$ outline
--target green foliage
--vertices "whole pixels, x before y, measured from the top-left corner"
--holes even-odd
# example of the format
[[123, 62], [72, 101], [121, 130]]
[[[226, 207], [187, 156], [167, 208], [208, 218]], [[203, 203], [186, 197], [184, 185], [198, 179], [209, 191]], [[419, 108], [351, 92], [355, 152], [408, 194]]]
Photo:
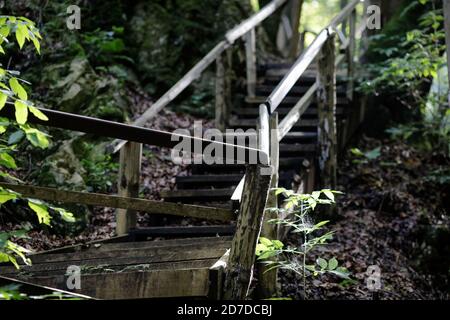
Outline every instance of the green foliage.
[[406, 7], [403, 14], [415, 7], [429, 3], [433, 6], [432, 10], [424, 10], [415, 29], [409, 31], [402, 35], [394, 35], [384, 34], [378, 35], [374, 38], [376, 45], [372, 47], [371, 51], [379, 56], [379, 61], [368, 66], [369, 77], [362, 82], [360, 88], [363, 92], [378, 95], [382, 92], [386, 96], [392, 96], [413, 112], [414, 118], [422, 120], [405, 125], [401, 125], [388, 131], [396, 138], [413, 139], [419, 146], [423, 147], [428, 151], [433, 149], [443, 151], [450, 155], [450, 110], [446, 101], [447, 97], [443, 92], [427, 92], [432, 81], [437, 82], [437, 88], [443, 86], [440, 73], [446, 64], [445, 49], [445, 35], [443, 23], [444, 19], [442, 9], [436, 9], [434, 1], [416, 1]]
[[110, 155], [105, 155], [98, 159], [93, 160], [89, 159], [82, 159], [81, 162], [83, 166], [86, 170], [85, 181], [89, 188], [91, 192], [110, 192], [113, 184], [117, 181], [117, 172], [119, 165], [117, 162], [113, 162]]
[[[29, 113], [41, 120], [48, 121], [47, 117], [28, 100], [28, 93], [22, 84], [29, 84], [24, 80], [16, 76], [20, 75], [19, 71], [5, 69], [0, 65], [0, 111], [7, 104], [13, 105], [15, 109], [15, 123], [6, 118], [0, 118], [0, 134], [5, 134], [11, 126], [15, 130], [9, 137], [7, 141], [0, 139], [0, 176], [17, 182], [21, 181], [2, 169], [17, 169], [16, 163], [11, 154], [15, 149], [16, 145], [24, 136], [36, 147], [45, 148], [49, 145], [46, 134], [32, 127], [27, 124]], [[13, 34], [20, 50], [28, 40], [32, 42], [37, 52], [40, 53], [40, 42], [41, 36], [33, 21], [23, 17], [0, 16], [0, 53], [5, 54], [3, 45], [9, 42]], [[18, 257], [26, 264], [31, 264], [30, 260], [25, 255], [30, 251], [10, 240], [12, 238], [24, 237], [24, 232], [0, 232], [0, 263], [9, 262], [19, 268]], [[64, 221], [74, 222], [73, 214], [61, 208], [52, 207], [36, 199], [28, 199], [28, 206], [36, 215], [40, 224], [50, 225], [51, 218], [49, 210], [59, 213]], [[10, 201], [15, 201], [21, 198], [20, 194], [0, 186], [0, 205]]]
[[362, 152], [359, 148], [354, 148], [350, 149], [350, 152], [355, 156], [359, 159], [355, 159], [351, 162], [356, 163], [367, 163], [380, 157], [381, 155], [381, 147], [378, 147], [374, 149], [366, 152]]
[[134, 62], [124, 54], [125, 50], [125, 44], [122, 38], [121, 38], [124, 33], [124, 27], [117, 27], [113, 26], [111, 31], [105, 31], [98, 28], [91, 32], [86, 32], [82, 34], [82, 44], [86, 49], [88, 58], [96, 65], [101, 65], [110, 64], [115, 61], [120, 60], [125, 60], [130, 62]]
[[328, 261], [322, 258], [318, 258], [314, 264], [307, 264], [307, 257], [310, 252], [318, 246], [324, 245], [332, 238], [333, 232], [321, 232], [323, 228], [329, 221], [321, 221], [317, 223], [313, 224], [310, 216], [318, 205], [330, 205], [335, 203], [335, 195], [342, 192], [326, 189], [307, 194], [296, 194], [291, 190], [287, 190], [283, 188], [279, 188], [275, 190], [276, 195], [282, 194], [286, 197], [284, 209], [274, 208], [269, 208], [266, 210], [271, 210], [281, 213], [287, 211], [294, 217], [291, 218], [270, 220], [269, 223], [274, 223], [291, 228], [291, 233], [298, 234], [302, 240], [302, 244], [297, 247], [286, 247], [280, 240], [271, 240], [260, 236], [259, 242], [256, 248], [256, 254], [259, 260], [271, 266], [267, 269], [279, 268], [291, 271], [299, 275], [303, 278], [303, 286], [306, 294], [306, 278], [310, 276], [317, 276], [326, 273], [330, 273], [345, 279], [349, 279], [349, 273], [347, 269], [338, 266], [339, 264], [336, 258], [332, 258]]

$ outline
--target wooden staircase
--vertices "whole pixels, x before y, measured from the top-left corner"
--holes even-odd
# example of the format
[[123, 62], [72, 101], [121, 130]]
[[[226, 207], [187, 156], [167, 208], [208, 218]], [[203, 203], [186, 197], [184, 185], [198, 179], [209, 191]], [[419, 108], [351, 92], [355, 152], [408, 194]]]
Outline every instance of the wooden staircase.
[[[176, 176], [176, 190], [163, 191], [161, 195], [165, 201], [191, 203], [219, 203], [226, 208], [231, 206], [231, 196], [245, 173], [245, 165], [237, 165], [217, 164], [213, 165], [201, 164], [192, 164], [190, 168], [191, 174], [187, 176]], [[295, 174], [300, 177], [316, 161], [318, 126], [318, 112], [317, 105], [314, 100], [300, 119], [280, 142], [279, 148], [280, 158], [279, 186], [291, 189]], [[259, 67], [258, 84], [256, 88], [257, 96], [253, 97], [246, 96], [239, 107], [232, 109], [227, 129], [256, 129], [259, 106], [274, 89], [281, 80], [283, 75], [291, 68], [292, 64], [271, 63]], [[316, 71], [312, 69], [306, 72], [310, 75], [301, 78], [286, 96], [277, 111], [281, 122], [292, 108], [317, 79], [311, 75]], [[337, 88], [337, 107], [336, 117], [338, 126], [342, 126], [347, 121], [350, 104], [346, 96], [346, 83], [338, 77]]]
[[[116, 208], [117, 237], [110, 239], [39, 253], [32, 256], [33, 264], [17, 270], [10, 266], [0, 264], [0, 277], [15, 278], [28, 283], [53, 287], [101, 299], [125, 299], [179, 297], [196, 297], [218, 299], [245, 299], [250, 284], [255, 257], [255, 249], [264, 220], [270, 219], [270, 214], [264, 214], [266, 205], [276, 205], [276, 195], [268, 190], [278, 185], [291, 188], [294, 177], [298, 175], [299, 192], [308, 192], [316, 187], [315, 180], [317, 176], [331, 180], [337, 164], [335, 160], [338, 148], [343, 146], [363, 116], [360, 109], [354, 107], [353, 88], [356, 9], [361, 0], [352, 0], [315, 39], [293, 64], [273, 63], [262, 64], [257, 68], [255, 48], [256, 30], [266, 18], [287, 4], [289, 0], [273, 0], [258, 12], [228, 32], [218, 44], [140, 117], [130, 125], [48, 109], [39, 108], [48, 118], [48, 122], [30, 115], [28, 123], [86, 133], [115, 139], [109, 147], [112, 154], [120, 150], [120, 168], [117, 195], [111, 195], [69, 191], [46, 187], [0, 182], [0, 187], [20, 192], [21, 196], [55, 202], [73, 203]], [[257, 146], [242, 146], [147, 128], [143, 126], [201, 75], [212, 62], [216, 62], [216, 121], [222, 128], [247, 129], [258, 127]], [[183, 138], [191, 145], [200, 144], [202, 156], [209, 147], [233, 150], [232, 164], [192, 165], [190, 175], [176, 177], [177, 190], [161, 193], [165, 201], [156, 201], [139, 198], [140, 163], [143, 144], [174, 149]], [[226, 78], [225, 62], [240, 38], [245, 40], [247, 83], [247, 95], [239, 106], [227, 110], [227, 92], [230, 86]], [[206, 225], [186, 226], [156, 226], [148, 228], [137, 228], [136, 217], [137, 210], [152, 215], [166, 215], [207, 221]], [[258, 276], [260, 285], [267, 285], [265, 297], [273, 296], [274, 278], [262, 273]], [[235, 155], [243, 151], [247, 159], [256, 154], [257, 164], [247, 160], [242, 166]], [[335, 86], [336, 71], [346, 58], [346, 78], [338, 76]], [[0, 110], [0, 116], [15, 119], [14, 109], [6, 107]], [[267, 228], [265, 236], [274, 239], [277, 235], [274, 228]], [[348, 39], [339, 27], [348, 21], [349, 31]], [[73, 277], [79, 277], [81, 288], [70, 286]], [[78, 268], [76, 274], [67, 274], [71, 267]], [[339, 48], [335, 47], [337, 37], [341, 44]], [[345, 54], [336, 57], [335, 52]]]

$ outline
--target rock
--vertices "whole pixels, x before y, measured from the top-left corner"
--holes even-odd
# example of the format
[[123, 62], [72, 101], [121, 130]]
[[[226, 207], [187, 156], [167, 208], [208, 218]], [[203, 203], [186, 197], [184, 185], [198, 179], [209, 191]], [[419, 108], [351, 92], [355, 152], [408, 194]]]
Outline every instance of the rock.
[[73, 150], [72, 144], [73, 140], [69, 140], [62, 143], [62, 144], [55, 153], [48, 157], [41, 169], [41, 176], [45, 176], [46, 185], [61, 186], [70, 186], [70, 189], [80, 191], [87, 190], [82, 175], [86, 172], [76, 156]]

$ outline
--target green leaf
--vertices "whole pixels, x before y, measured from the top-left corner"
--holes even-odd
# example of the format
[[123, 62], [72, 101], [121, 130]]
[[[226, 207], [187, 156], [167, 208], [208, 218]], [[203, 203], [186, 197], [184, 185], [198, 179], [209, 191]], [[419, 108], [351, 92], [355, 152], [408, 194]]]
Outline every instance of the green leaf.
[[0, 110], [5, 106], [8, 96], [2, 92], [0, 92]]
[[316, 262], [321, 268], [322, 269], [326, 269], [328, 264], [326, 260], [322, 258], [318, 258], [316, 261]]
[[334, 202], [335, 200], [335, 198], [333, 192], [330, 190], [326, 189], [324, 190], [323, 191], [323, 192], [330, 200]]
[[28, 114], [28, 106], [21, 101], [20, 100], [16, 100], [14, 104], [15, 106], [15, 115], [17, 123], [21, 124], [25, 124], [27, 120]]
[[336, 269], [337, 265], [338, 267], [338, 262], [336, 258], [333, 258], [329, 260], [328, 263], [328, 268], [329, 270], [333, 270]]
[[272, 242], [275, 248], [277, 249], [281, 249], [285, 246], [284, 245], [281, 241], [277, 240], [273, 240]]
[[60, 208], [52, 207], [52, 209], [58, 212], [61, 216], [64, 221], [71, 223], [75, 222], [75, 219], [72, 213], [65, 210], [66, 209]]
[[372, 160], [376, 159], [377, 158], [381, 155], [381, 147], [378, 147], [364, 154], [367, 159]]
[[17, 197], [17, 195], [16, 194], [9, 191], [5, 189], [0, 189], [0, 204], [2, 204], [10, 200], [16, 199]]
[[1, 152], [0, 155], [0, 164], [10, 169], [16, 169], [17, 167], [17, 166], [13, 157], [11, 157], [8, 153], [4, 152]]
[[328, 221], [330, 220], [325, 220], [327, 221], [322, 221], [316, 224], [315, 224], [313, 229], [315, 229], [316, 230], [325, 225], [330, 222]]
[[36, 107], [32, 106], [28, 106], [29, 109], [31, 113], [39, 119], [44, 121], [48, 121], [48, 117], [38, 109]]
[[8, 139], [8, 143], [9, 145], [13, 145], [18, 143], [22, 140], [25, 135], [23, 131], [22, 130], [18, 130], [16, 131], [10, 135]]
[[38, 203], [33, 200], [29, 200], [28, 203], [29, 206], [37, 215], [39, 223], [49, 225], [50, 227], [50, 222], [51, 218], [50, 214], [49, 214], [46, 206], [40, 203]]
[[17, 28], [15, 33], [17, 41], [19, 45], [19, 46], [21, 50], [23, 46], [27, 37], [28, 30], [25, 24], [19, 24], [18, 23]]
[[364, 155], [364, 154], [360, 149], [356, 148], [354, 148], [350, 149], [350, 150], [353, 155], [363, 157]]
[[268, 247], [272, 246], [272, 241], [264, 237], [260, 237], [259, 239], [260, 243]]
[[28, 140], [35, 146], [44, 149], [48, 147], [49, 143], [48, 138], [47, 140], [48, 135], [44, 133], [37, 129], [33, 128], [26, 124], [25, 125], [21, 125], [20, 128], [25, 132], [27, 139]]
[[10, 86], [14, 93], [22, 100], [26, 101], [28, 98], [27, 92], [15, 77], [12, 77], [9, 81]]

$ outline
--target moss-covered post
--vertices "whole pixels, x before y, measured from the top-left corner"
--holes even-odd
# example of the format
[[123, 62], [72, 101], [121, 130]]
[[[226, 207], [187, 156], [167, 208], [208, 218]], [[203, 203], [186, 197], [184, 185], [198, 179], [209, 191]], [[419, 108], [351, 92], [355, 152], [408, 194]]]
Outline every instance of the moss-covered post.
[[[261, 235], [262, 236], [271, 240], [277, 239], [278, 233], [277, 224], [269, 223], [270, 220], [277, 218], [277, 212], [273, 210], [267, 210], [271, 208], [278, 208], [278, 203], [276, 194], [274, 189], [278, 187], [279, 173], [278, 175], [279, 167], [279, 148], [278, 125], [278, 113], [274, 112], [270, 117], [269, 123], [270, 129], [270, 162], [272, 169], [272, 175], [269, 194], [267, 201], [262, 228]], [[258, 268], [259, 269], [258, 282], [258, 298], [270, 298], [277, 295], [277, 269], [269, 267], [261, 263]]]
[[335, 115], [336, 111], [336, 80], [335, 57], [335, 34], [331, 33], [328, 39], [324, 44], [321, 50], [318, 63], [318, 72], [317, 76], [318, 88], [317, 93], [319, 122], [318, 131], [318, 150], [321, 187], [335, 188], [337, 181], [337, 144], [336, 121]]
[[[142, 150], [142, 143], [128, 142], [120, 149], [120, 163], [118, 185], [118, 195], [124, 197], [132, 197], [137, 198], [139, 193], [139, 186], [141, 162]], [[137, 220], [136, 215], [136, 211], [124, 209], [117, 209], [116, 214], [116, 231], [117, 235], [122, 235], [128, 233], [131, 228], [135, 228]]]
[[253, 272], [253, 265], [255, 261], [255, 251], [260, 232], [271, 178], [271, 175], [261, 175], [261, 171], [268, 168], [264, 165], [248, 165], [245, 174], [245, 179], [237, 222], [235, 235], [232, 241], [226, 275], [224, 290], [224, 299], [229, 300], [243, 300], [247, 295]]

